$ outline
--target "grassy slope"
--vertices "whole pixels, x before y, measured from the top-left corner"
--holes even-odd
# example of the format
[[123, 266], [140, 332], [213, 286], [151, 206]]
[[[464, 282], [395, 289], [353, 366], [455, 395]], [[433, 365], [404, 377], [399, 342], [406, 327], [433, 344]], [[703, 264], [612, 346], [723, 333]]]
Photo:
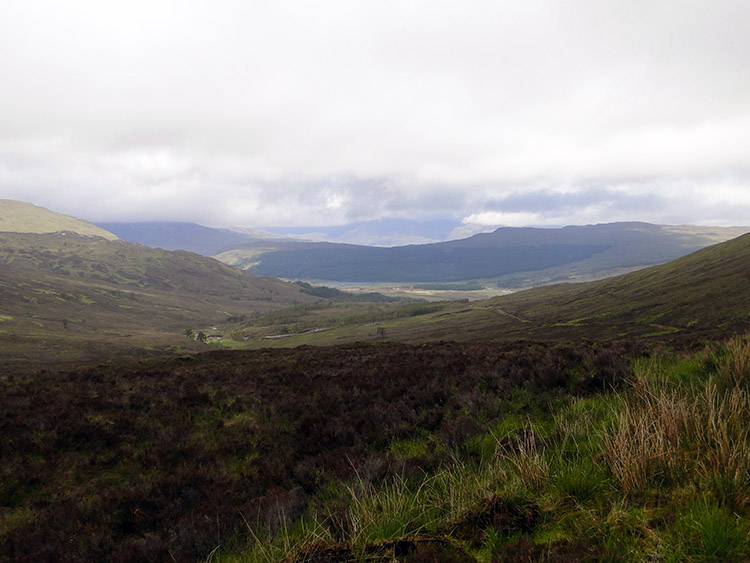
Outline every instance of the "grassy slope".
[[499, 284], [509, 287], [527, 287], [562, 281], [587, 281], [609, 277], [637, 269], [670, 261], [702, 248], [738, 237], [750, 230], [746, 227], [705, 227], [688, 225], [678, 226], [657, 225], [635, 222], [594, 225], [585, 227], [565, 227], [555, 233], [564, 240], [580, 244], [592, 241], [607, 245], [608, 249], [583, 260], [558, 267], [532, 273], [524, 272], [504, 276], [497, 280]]
[[29, 203], [11, 200], [0, 200], [0, 232], [41, 233], [49, 233], [61, 231], [69, 231], [85, 235], [102, 237], [111, 240], [118, 239], [115, 235], [86, 221], [47, 210]]
[[195, 349], [198, 345], [182, 335], [185, 328], [220, 333], [229, 316], [250, 316], [315, 299], [300, 292], [299, 287], [276, 280], [247, 274], [211, 259], [185, 252], [168, 252], [135, 244], [74, 235], [0, 233], [0, 349], [5, 360], [78, 360], [179, 348]]
[[568, 340], [577, 338], [604, 339], [622, 339], [636, 336], [691, 337], [718, 335], [747, 330], [750, 317], [750, 234], [707, 248], [669, 263], [609, 279], [581, 284], [561, 284], [536, 288], [484, 301], [457, 303], [431, 314], [350, 325], [317, 334], [290, 337], [273, 343], [280, 346], [303, 344], [328, 344], [377, 338], [377, 326], [385, 328], [388, 340], [415, 342], [431, 340], [510, 340], [524, 338], [551, 340]]
[[577, 330], [613, 337], [664, 331], [747, 329], [750, 312], [748, 301], [750, 293], [750, 235], [745, 235], [731, 241], [709, 247], [669, 263], [615, 278], [583, 285], [564, 285], [521, 292], [491, 301], [491, 309], [513, 315], [524, 320], [523, 325], [531, 325], [531, 334], [556, 334], [564, 330], [566, 335]]

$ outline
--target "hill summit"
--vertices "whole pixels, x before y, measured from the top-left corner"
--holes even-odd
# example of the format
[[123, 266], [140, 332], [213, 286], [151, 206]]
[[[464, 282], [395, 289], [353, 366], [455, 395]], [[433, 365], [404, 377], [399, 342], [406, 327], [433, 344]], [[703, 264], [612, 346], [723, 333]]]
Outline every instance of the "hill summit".
[[41, 234], [63, 231], [70, 231], [81, 235], [96, 236], [111, 240], [116, 240], [117, 236], [87, 221], [51, 211], [45, 208], [34, 205], [30, 203], [12, 200], [0, 199], [0, 232], [32, 233]]

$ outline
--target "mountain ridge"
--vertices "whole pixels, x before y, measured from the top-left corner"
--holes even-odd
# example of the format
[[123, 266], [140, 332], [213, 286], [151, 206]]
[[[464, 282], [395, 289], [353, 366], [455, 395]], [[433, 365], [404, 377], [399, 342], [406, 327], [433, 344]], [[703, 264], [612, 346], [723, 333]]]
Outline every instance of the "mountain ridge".
[[268, 238], [277, 238], [270, 233], [266, 236], [259, 236], [262, 232], [255, 230], [252, 234], [230, 229], [208, 227], [194, 223], [186, 222], [132, 222], [128, 223], [108, 222], [99, 222], [97, 225], [115, 234], [121, 239], [167, 250], [183, 250], [211, 257], [227, 249], [238, 245], [249, 244]]
[[749, 231], [748, 227], [663, 226], [636, 222], [623, 222], [549, 229], [501, 227], [491, 233], [481, 233], [468, 238], [432, 244], [385, 248], [335, 244], [280, 241], [265, 241], [248, 244], [216, 255], [222, 261], [258, 274], [284, 278], [342, 282], [441, 282], [480, 279], [491, 280], [504, 287], [525, 287], [567, 280], [573, 281], [607, 276], [624, 268], [638, 268], [666, 262], [703, 247], [732, 238]]

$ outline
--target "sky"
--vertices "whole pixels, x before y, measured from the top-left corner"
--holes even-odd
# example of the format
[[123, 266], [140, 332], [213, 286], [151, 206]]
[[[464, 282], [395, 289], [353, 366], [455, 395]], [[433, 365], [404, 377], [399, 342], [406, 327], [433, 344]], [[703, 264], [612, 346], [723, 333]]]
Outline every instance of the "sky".
[[0, 198], [23, 200], [92, 221], [190, 221], [212, 226], [335, 225], [388, 217], [420, 220], [450, 218], [472, 225], [553, 226], [632, 220], [671, 224], [750, 225], [750, 3], [746, 0], [429, 0], [315, 0], [177, 0], [3, 0], [0, 4]]

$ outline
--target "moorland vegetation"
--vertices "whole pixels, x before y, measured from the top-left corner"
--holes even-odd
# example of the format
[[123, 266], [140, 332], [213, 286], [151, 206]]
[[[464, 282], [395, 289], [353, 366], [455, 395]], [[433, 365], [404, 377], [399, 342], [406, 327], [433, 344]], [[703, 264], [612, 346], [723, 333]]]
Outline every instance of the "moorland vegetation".
[[[251, 541], [246, 549], [215, 550], [219, 561], [289, 561], [293, 562], [394, 561], [508, 562], [549, 561], [748, 561], [750, 550], [750, 339], [743, 337], [687, 354], [657, 352], [634, 360], [631, 372], [608, 391], [596, 393], [564, 392], [548, 402], [506, 412], [482, 432], [449, 447], [448, 461], [418, 474], [403, 472], [374, 481], [363, 472], [321, 496], [296, 525], [284, 525], [277, 533], [246, 521]], [[424, 439], [397, 443], [399, 453], [424, 451], [428, 442]], [[522, 393], [512, 404], [522, 406], [525, 398]]]
[[[258, 277], [187, 252], [173, 252], [68, 232], [0, 234], [0, 559], [15, 561], [285, 561], [289, 563], [383, 562], [622, 561], [750, 561], [750, 363], [750, 235], [717, 245], [664, 265], [589, 284], [550, 286], [479, 302], [403, 302], [369, 294], [351, 300], [340, 290]], [[212, 346], [255, 350], [212, 350]]]
[[254, 561], [574, 561], [589, 560], [742, 561], [749, 557], [750, 466], [750, 338], [741, 337], [687, 351], [657, 343], [569, 346], [528, 343], [499, 344], [360, 345], [249, 352], [215, 352], [173, 359], [0, 377], [3, 412], [0, 432], [5, 439], [2, 453], [0, 555], [15, 561], [165, 561], [169, 560]]

